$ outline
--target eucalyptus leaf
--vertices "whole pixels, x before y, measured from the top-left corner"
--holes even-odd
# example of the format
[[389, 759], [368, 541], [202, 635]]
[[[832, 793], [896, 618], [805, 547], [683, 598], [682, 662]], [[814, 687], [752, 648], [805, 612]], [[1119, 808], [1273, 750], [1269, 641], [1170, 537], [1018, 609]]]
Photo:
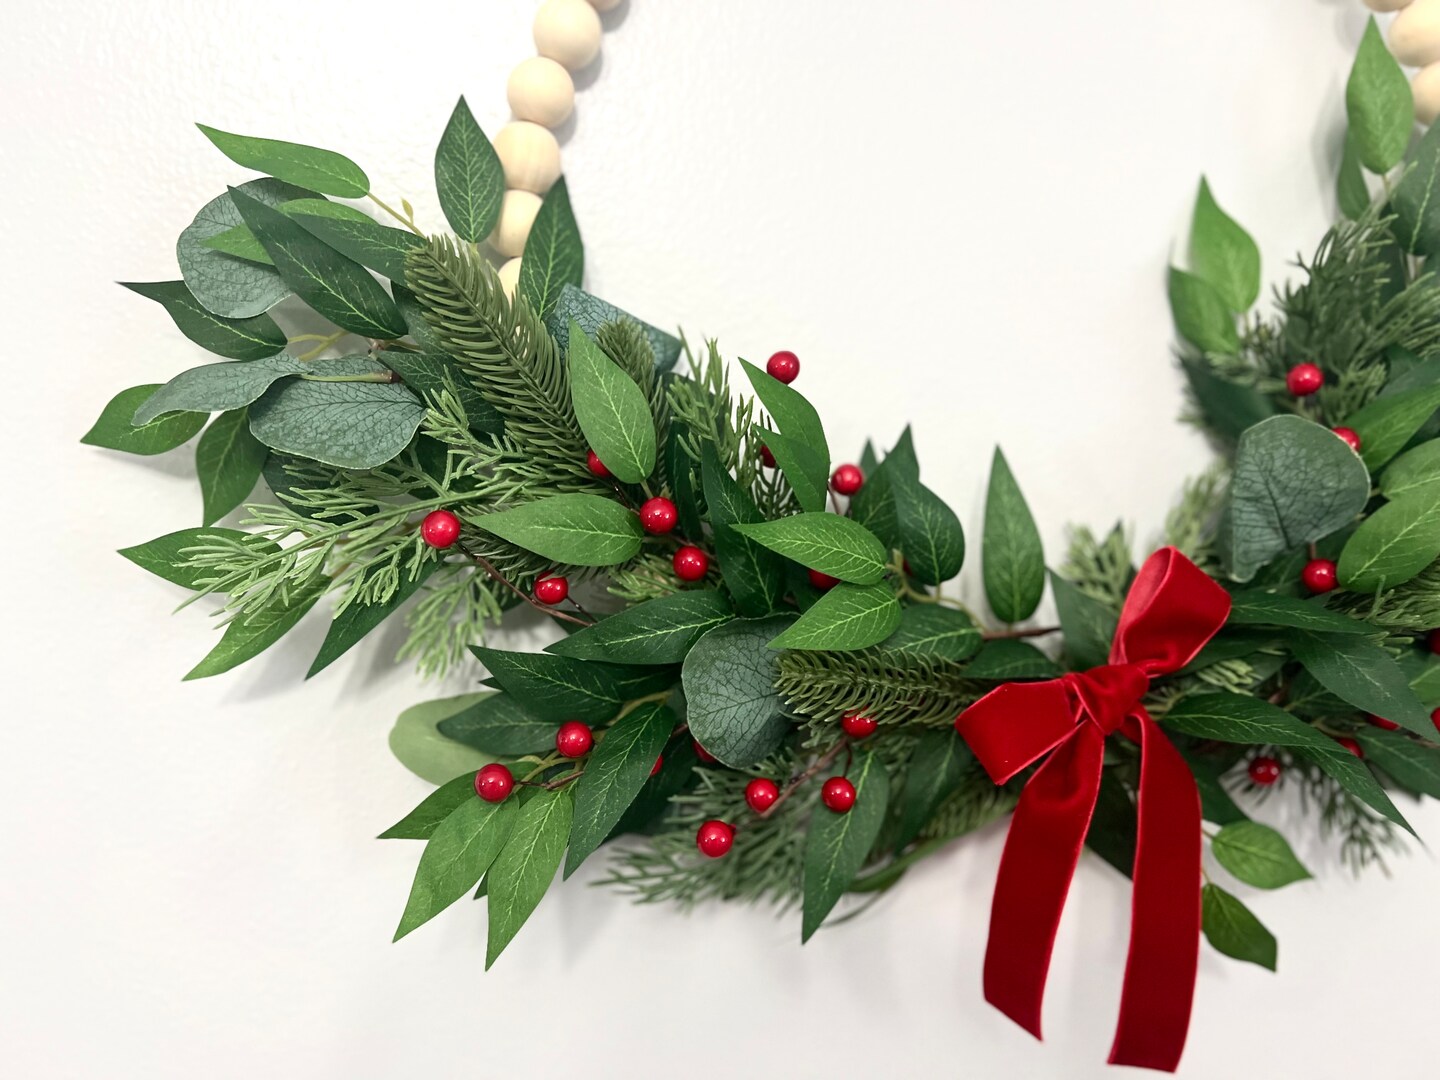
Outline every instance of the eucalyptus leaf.
[[719, 592], [705, 590], [678, 592], [632, 605], [550, 645], [548, 652], [579, 659], [646, 665], [679, 664], [693, 645], [707, 631], [733, 618], [731, 606]]
[[583, 774], [574, 785], [574, 816], [564, 874], [567, 879], [607, 837], [639, 794], [676, 725], [676, 717], [668, 708], [652, 703], [637, 708], [614, 722], [587, 758]]
[[1231, 894], [1212, 884], [1202, 886], [1202, 927], [1206, 938], [1216, 950], [1229, 957], [1258, 965], [1275, 972], [1277, 963], [1277, 943], [1273, 936], [1243, 903]]
[[626, 562], [639, 553], [643, 540], [643, 531], [636, 514], [612, 499], [580, 493], [550, 496], [506, 510], [485, 515], [477, 521], [478, 527], [548, 560], [574, 566], [609, 566]]
[[856, 789], [855, 803], [848, 812], [838, 814], [819, 808], [812, 814], [806, 838], [803, 875], [802, 942], [807, 941], [818, 929], [859, 872], [874, 845], [885, 820], [889, 794], [889, 781], [884, 765], [874, 753], [862, 750], [856, 754], [846, 774]]
[[[179, 237], [176, 250], [178, 263], [185, 283], [200, 304], [217, 315], [237, 319], [257, 316], [291, 294], [291, 290], [274, 267], [236, 257], [208, 246], [209, 241], [245, 223], [229, 191], [206, 204]], [[314, 192], [268, 177], [240, 185], [236, 190], [271, 207], [312, 197]]]
[[268, 174], [279, 180], [325, 194], [346, 198], [362, 198], [369, 193], [369, 182], [364, 172], [351, 160], [337, 153], [301, 144], [227, 133], [203, 124], [196, 125], [229, 159], [244, 167]]
[[769, 648], [769, 641], [791, 621], [790, 616], [775, 616], [762, 619], [734, 620], [709, 631], [692, 647], [683, 664], [682, 679], [690, 731], [706, 750], [724, 764], [738, 769], [753, 765], [778, 748], [791, 726], [774, 686], [779, 655]]
[[208, 413], [182, 412], [148, 418], [139, 424], [132, 422], [137, 412], [161, 387], [156, 383], [125, 389], [111, 399], [95, 423], [80, 441], [84, 444], [146, 456], [162, 453], [173, 449], [188, 441], [206, 424]]
[[636, 382], [587, 337], [577, 324], [571, 324], [568, 359], [571, 394], [577, 421], [591, 448], [615, 478], [626, 484], [640, 484], [655, 470], [657, 443], [654, 420], [644, 393]]
[[998, 619], [1006, 623], [1018, 623], [1033, 615], [1042, 597], [1045, 583], [1045, 571], [1042, 542], [1032, 514], [1001, 450], [997, 447], [994, 454], [986, 501], [982, 550], [984, 587], [990, 607]]
[[255, 360], [271, 356], [286, 347], [286, 335], [268, 315], [262, 314], [243, 319], [231, 319], [216, 315], [200, 304], [183, 281], [145, 283], [121, 283], [127, 288], [162, 305], [183, 334], [193, 342], [213, 353], [235, 360]]
[[595, 335], [604, 324], [615, 322], [634, 322], [642, 328], [654, 354], [657, 372], [667, 372], [674, 368], [683, 347], [679, 339], [572, 285], [566, 284], [561, 287], [555, 306], [544, 317], [547, 328], [563, 350], [568, 348], [569, 326], [576, 321], [587, 335]]
[[583, 244], [570, 202], [566, 180], [561, 176], [546, 194], [525, 243], [517, 288], [538, 315], [543, 316], [555, 307], [565, 286], [579, 287], [583, 278], [584, 260]]
[[713, 530], [713, 539], [723, 580], [741, 615], [759, 617], [770, 613], [779, 605], [784, 590], [785, 566], [778, 555], [738, 532], [735, 526], [760, 523], [764, 519], [749, 492], [745, 491], [720, 463], [714, 446], [707, 442], [702, 449], [701, 470], [703, 492]]
[[241, 409], [255, 401], [278, 379], [310, 371], [335, 374], [378, 370], [368, 358], [348, 359], [346, 364], [326, 367], [327, 361], [317, 361], [315, 368], [310, 368], [283, 352], [273, 356], [253, 361], [207, 364], [182, 372], [145, 399], [133, 413], [132, 423], [143, 425], [162, 415], [178, 412], [206, 413]]
[[520, 812], [514, 800], [490, 803], [473, 796], [460, 803], [433, 831], [421, 856], [409, 898], [393, 940], [399, 940], [471, 891], [495, 860], [508, 839]]
[[1346, 103], [1350, 136], [1360, 162], [1373, 173], [1383, 174], [1400, 162], [1408, 144], [1414, 120], [1414, 102], [1408, 81], [1399, 64], [1386, 46], [1373, 16], [1368, 21], [1346, 86]]
[[848, 582], [863, 585], [875, 584], [884, 577], [888, 555], [880, 541], [865, 527], [840, 515], [822, 512], [805, 512], [799, 514], [753, 524], [736, 524], [730, 527], [743, 536], [805, 567]]
[[336, 382], [295, 379], [270, 388], [250, 409], [251, 429], [256, 438], [270, 448], [337, 467], [362, 470], [374, 468], [390, 460], [407, 447], [425, 417], [425, 408], [411, 391], [401, 384], [388, 382]]
[[1382, 506], [1362, 522], [1346, 543], [1338, 563], [1338, 578], [1343, 587], [1357, 592], [1378, 593], [1411, 580], [1440, 556], [1440, 498], [1422, 492]]
[[888, 584], [859, 585], [842, 582], [828, 591], [793, 624], [770, 642], [772, 649], [844, 651], [861, 649], [884, 642], [900, 625], [902, 608]]
[[479, 243], [490, 234], [499, 218], [505, 186], [502, 166], [492, 145], [474, 118], [465, 100], [462, 96], [457, 102], [436, 150], [434, 169], [437, 195], [444, 215], [455, 233], [467, 242]]
[[1228, 308], [1234, 313], [1244, 313], [1254, 304], [1259, 294], [1261, 282], [1261, 261], [1258, 247], [1248, 233], [1221, 209], [1211, 193], [1207, 180], [1202, 177], [1194, 209], [1189, 247], [1190, 263], [1194, 273], [1215, 288]]
[[196, 471], [203, 498], [203, 524], [210, 525], [232, 511], [247, 499], [259, 480], [269, 450], [250, 433], [247, 409], [241, 409], [221, 413], [201, 435], [196, 447]]
[[1311, 877], [1282, 836], [1272, 828], [1252, 821], [1241, 821], [1224, 826], [1212, 840], [1211, 850], [1219, 864], [1245, 884], [1267, 889], [1274, 889]]
[[521, 807], [514, 828], [486, 875], [489, 923], [486, 963], [487, 971], [538, 905], [548, 888], [562, 859], [571, 828], [573, 809], [572, 795], [568, 787], [552, 791], [543, 791]]

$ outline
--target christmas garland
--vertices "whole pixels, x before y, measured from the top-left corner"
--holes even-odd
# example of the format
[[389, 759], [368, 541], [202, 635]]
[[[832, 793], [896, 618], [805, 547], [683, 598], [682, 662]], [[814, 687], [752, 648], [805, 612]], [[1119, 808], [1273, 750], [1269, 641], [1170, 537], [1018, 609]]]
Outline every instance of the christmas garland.
[[[733, 899], [799, 906], [807, 940], [847, 894], [879, 894], [954, 839], [1016, 809], [997, 886], [985, 974], [987, 998], [1036, 1034], [1050, 944], [1082, 846], [1134, 878], [1134, 924], [1113, 1061], [1173, 1070], [1183, 1047], [1201, 933], [1222, 954], [1274, 969], [1277, 942], [1239, 898], [1201, 872], [1202, 843], [1239, 883], [1269, 890], [1309, 876], [1284, 839], [1244, 809], [1281, 787], [1299, 787], [1318, 827], [1356, 869], [1380, 861], [1410, 827], [1390, 794], [1440, 796], [1440, 492], [1440, 293], [1427, 259], [1440, 252], [1440, 125], [1413, 145], [1410, 89], [1371, 21], [1350, 77], [1339, 220], [1262, 315], [1258, 248], [1200, 183], [1186, 269], [1169, 270], [1169, 291], [1194, 421], [1214, 438], [1219, 462], [1186, 486], [1167, 523], [1165, 546], [1136, 565], [1127, 536], [1079, 529], [1053, 572], [1018, 481], [997, 449], [979, 537], [987, 618], [946, 592], [968, 553], [960, 518], [924, 482], [912, 437], [838, 467], [790, 351], [733, 373], [713, 341], [697, 348], [582, 291], [583, 246], [562, 179], [540, 203], [515, 280], [501, 281], [486, 256], [506, 185], [500, 158], [461, 100], [438, 142], [434, 176], [450, 235], [422, 231], [408, 202], [392, 210], [348, 157], [311, 147], [200, 129], [234, 163], [262, 174], [205, 205], [177, 241], [181, 280], [127, 286], [162, 305], [185, 336], [222, 359], [116, 395], [83, 441], [139, 455], [170, 451], [195, 438], [204, 523], [121, 551], [140, 566], [221, 606], [224, 634], [186, 678], [218, 675], [273, 646], [326, 596], [335, 614], [309, 674], [323, 670], [404, 606], [409, 636], [400, 654], [431, 676], [480, 661], [486, 690], [409, 709], [391, 736], [398, 757], [439, 787], [383, 836], [425, 841], [397, 940], [469, 893], [488, 897], [488, 968], [552, 884], [614, 840], [609, 882], [643, 901]], [[544, 612], [562, 634], [541, 653], [484, 646], [484, 628], [522, 605]], [[1059, 626], [1032, 623], [1048, 583]], [[397, 228], [343, 201], [368, 198]], [[215, 525], [244, 504], [241, 528]]]

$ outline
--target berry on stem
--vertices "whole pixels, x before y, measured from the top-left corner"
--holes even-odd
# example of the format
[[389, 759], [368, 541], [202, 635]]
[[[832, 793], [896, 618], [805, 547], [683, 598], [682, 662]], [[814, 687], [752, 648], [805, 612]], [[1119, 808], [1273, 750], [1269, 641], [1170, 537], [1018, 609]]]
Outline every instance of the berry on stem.
[[649, 776], [652, 777], [656, 776], [660, 771], [663, 766], [664, 758], [663, 754], [658, 755], [650, 771]]
[[639, 516], [642, 526], [646, 532], [655, 535], [666, 534], [674, 529], [678, 520], [678, 513], [673, 501], [663, 497], [654, 497], [644, 502], [639, 511]]
[[711, 858], [718, 858], [728, 853], [733, 844], [735, 828], [725, 822], [717, 819], [712, 819], [704, 822], [699, 828], [696, 835], [696, 846], [702, 854]]
[[856, 465], [847, 463], [839, 466], [835, 469], [831, 477], [831, 488], [838, 494], [844, 496], [851, 496], [860, 490], [864, 482], [864, 476], [862, 470]]
[[1303, 569], [1301, 576], [1303, 584], [1313, 594], [1327, 593], [1335, 589], [1338, 583], [1336, 562], [1326, 559], [1311, 559]]
[[1294, 365], [1286, 375], [1286, 388], [1293, 396], [1302, 397], [1312, 395], [1320, 389], [1324, 381], [1324, 374], [1318, 366], [1312, 363], [1305, 362]]
[[1344, 441], [1354, 451], [1358, 454], [1361, 449], [1361, 439], [1357, 432], [1352, 428], [1340, 426], [1331, 429], [1333, 433]]
[[477, 772], [474, 781], [474, 787], [477, 795], [486, 802], [497, 803], [504, 801], [514, 788], [514, 778], [509, 768], [499, 763], [492, 763], [484, 766]]
[[558, 605], [568, 597], [568, 581], [566, 577], [558, 575], [552, 575], [538, 579], [534, 584], [533, 593], [536, 600], [541, 603], [550, 606]]
[[869, 737], [876, 731], [878, 724], [876, 720], [863, 714], [848, 714], [843, 717], [841, 722], [843, 731], [852, 738], [861, 739]]
[[587, 449], [586, 462], [588, 471], [594, 476], [598, 478], [605, 479], [611, 476], [610, 472], [603, 463], [593, 449]]
[[819, 590], [826, 591], [839, 584], [839, 579], [810, 568], [807, 572], [808, 578], [812, 586]]
[[780, 791], [778, 785], [772, 780], [765, 778], [757, 778], [750, 781], [744, 790], [744, 796], [747, 804], [755, 813], [763, 813], [776, 802], [779, 797]]
[[579, 721], [567, 721], [558, 728], [555, 741], [556, 752], [568, 758], [578, 758], [589, 752], [593, 745], [593, 735], [589, 726]]
[[702, 763], [707, 764], [715, 764], [718, 760], [703, 747], [697, 740], [692, 737], [692, 744], [697, 756]]
[[679, 579], [686, 582], [696, 582], [704, 579], [708, 572], [710, 563], [709, 557], [701, 548], [691, 545], [685, 545], [677, 550], [672, 561], [674, 572]]
[[1426, 641], [1429, 651], [1433, 654], [1440, 655], [1440, 627], [1429, 631], [1426, 637]]
[[443, 550], [452, 546], [459, 538], [461, 530], [461, 523], [455, 514], [445, 509], [438, 509], [427, 514], [421, 523], [420, 529], [422, 540], [430, 547]]
[[793, 382], [800, 372], [800, 364], [797, 356], [794, 352], [787, 350], [781, 350], [773, 354], [766, 363], [766, 372], [779, 381], [786, 384]]
[[853, 783], [843, 776], [832, 776], [826, 780], [822, 786], [821, 795], [822, 802], [827, 808], [836, 813], [846, 813], [853, 807], [856, 797], [856, 790]]
[[1341, 736], [1336, 738], [1337, 743], [1357, 758], [1364, 758], [1364, 751], [1358, 742], [1353, 738], [1346, 736]]
[[762, 445], [760, 448], [759, 453], [762, 463], [766, 468], [773, 469], [777, 467], [777, 462], [768, 446]]
[[1366, 719], [1370, 724], [1383, 730], [1392, 731], [1399, 730], [1401, 726], [1397, 723], [1374, 714], [1366, 714]]
[[1276, 783], [1281, 776], [1282, 768], [1279, 762], [1271, 756], [1256, 756], [1250, 763], [1247, 770], [1251, 782], [1259, 786], [1267, 787]]
[[1440, 731], [1440, 707], [1436, 707], [1431, 713], [1430, 716], [1431, 720], [1439, 733]]

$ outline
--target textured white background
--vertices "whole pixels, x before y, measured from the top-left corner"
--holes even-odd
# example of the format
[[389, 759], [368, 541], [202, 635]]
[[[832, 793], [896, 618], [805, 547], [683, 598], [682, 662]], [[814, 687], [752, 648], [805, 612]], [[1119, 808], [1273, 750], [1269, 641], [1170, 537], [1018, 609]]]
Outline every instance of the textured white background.
[[[528, 51], [533, 1], [351, 3], [19, 0], [0, 40], [0, 196], [7, 347], [4, 711], [0, 751], [0, 1071], [11, 1077], [838, 1076], [1100, 1077], [1113, 1026], [1128, 909], [1126, 885], [1103, 864], [1082, 866], [1056, 952], [1043, 1045], [983, 1005], [978, 978], [1001, 829], [992, 829], [917, 870], [870, 914], [798, 947], [797, 921], [726, 907], [687, 917], [573, 883], [551, 895], [494, 971], [482, 976], [484, 919], [466, 903], [398, 946], [388, 945], [418, 850], [370, 839], [427, 790], [389, 757], [384, 734], [402, 706], [438, 692], [386, 663], [399, 639], [383, 634], [307, 686], [299, 681], [324, 628], [314, 620], [286, 648], [212, 682], [177, 681], [210, 644], [204, 612], [167, 616], [179, 593], [114, 556], [114, 548], [199, 522], [187, 453], [138, 461], [75, 444], [116, 388], [165, 378], [200, 359], [159, 309], [110, 283], [174, 278], [172, 239], [201, 203], [245, 175], [212, 150], [190, 121], [335, 147], [361, 161], [386, 199], [405, 195], [438, 228], [430, 176], [432, 144], [461, 91], [492, 134], [505, 119], [504, 76]], [[1327, 220], [1344, 74], [1364, 19], [1358, 0], [862, 3], [845, 0], [631, 0], [609, 18], [603, 57], [587, 74], [563, 150], [595, 291], [652, 320], [719, 337], [733, 356], [795, 348], [837, 447], [915, 426], [928, 482], [956, 503], [974, 537], [991, 445], [1001, 440], [1056, 553], [1067, 521], [1132, 523], [1142, 542], [1152, 536], [1180, 479], [1209, 459], [1199, 439], [1182, 427], [1161, 276], [1203, 168], [1225, 204], [1258, 235], [1272, 280]], [[1279, 976], [1204, 954], [1185, 1076], [1431, 1077], [1440, 870], [1422, 850], [1357, 886], [1321, 848], [1300, 845], [1320, 879], [1269, 895], [1240, 890], [1282, 940]], [[1433, 805], [1413, 818], [1440, 836]]]

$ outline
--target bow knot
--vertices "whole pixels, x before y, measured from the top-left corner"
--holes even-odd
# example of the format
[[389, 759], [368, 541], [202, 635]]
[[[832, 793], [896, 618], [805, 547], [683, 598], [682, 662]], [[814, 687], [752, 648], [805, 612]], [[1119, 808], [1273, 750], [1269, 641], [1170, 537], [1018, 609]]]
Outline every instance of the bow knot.
[[1044, 758], [1021, 792], [997, 876], [984, 974], [986, 999], [1039, 1038], [1044, 985], [1060, 916], [1100, 789], [1106, 736], [1117, 732], [1139, 745], [1141, 760], [1136, 806], [1138, 820], [1130, 946], [1111, 1062], [1174, 1071], [1184, 1046], [1193, 995], [1200, 929], [1200, 812], [1198, 791], [1188, 765], [1145, 710], [1143, 700], [1153, 677], [1178, 671], [1220, 630], [1229, 615], [1229, 595], [1176, 549], [1166, 547], [1147, 559], [1126, 596], [1107, 664], [1047, 681], [1003, 684], [968, 708], [956, 719], [956, 728], [995, 782], [1002, 783]]

